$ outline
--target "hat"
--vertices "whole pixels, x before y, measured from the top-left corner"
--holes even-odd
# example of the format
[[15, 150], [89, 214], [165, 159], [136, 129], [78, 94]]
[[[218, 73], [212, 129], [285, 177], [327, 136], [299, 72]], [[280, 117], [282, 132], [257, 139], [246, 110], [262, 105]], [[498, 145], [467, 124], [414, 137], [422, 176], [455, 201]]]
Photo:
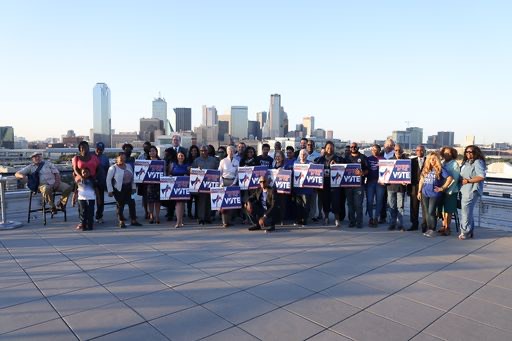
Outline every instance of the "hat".
[[42, 153], [40, 152], [34, 152], [33, 154], [32, 152], [31, 158], [36, 157], [34, 156], [41, 155], [42, 157]]
[[105, 146], [103, 142], [97, 142], [96, 144], [96, 148], [99, 149], [104, 150], [105, 148]]

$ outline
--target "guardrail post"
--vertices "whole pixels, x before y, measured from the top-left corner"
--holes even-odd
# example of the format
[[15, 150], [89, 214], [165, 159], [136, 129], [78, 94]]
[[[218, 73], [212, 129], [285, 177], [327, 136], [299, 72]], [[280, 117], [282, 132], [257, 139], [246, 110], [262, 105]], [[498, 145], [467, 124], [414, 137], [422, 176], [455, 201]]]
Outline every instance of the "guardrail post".
[[0, 201], [1, 211], [0, 230], [5, 229], [13, 229], [18, 228], [22, 226], [22, 223], [13, 221], [7, 221], [6, 214], [5, 194], [6, 186], [6, 179], [1, 176], [3, 175], [0, 175]]

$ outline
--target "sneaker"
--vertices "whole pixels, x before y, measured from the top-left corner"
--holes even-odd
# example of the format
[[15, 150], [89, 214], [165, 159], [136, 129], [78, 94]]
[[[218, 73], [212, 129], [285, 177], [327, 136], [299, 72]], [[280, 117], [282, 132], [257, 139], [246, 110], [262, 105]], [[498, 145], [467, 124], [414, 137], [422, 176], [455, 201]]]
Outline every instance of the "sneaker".
[[118, 226], [121, 228], [126, 228], [126, 226], [124, 222], [122, 221], [120, 222], [119, 222]]
[[103, 224], [104, 222], [105, 221], [101, 218], [97, 219], [94, 221], [99, 224]]
[[336, 219], [335, 221], [335, 225], [336, 227], [340, 227], [340, 221]]
[[423, 234], [426, 237], [431, 238], [435, 236], [435, 231], [433, 230], [429, 230]]

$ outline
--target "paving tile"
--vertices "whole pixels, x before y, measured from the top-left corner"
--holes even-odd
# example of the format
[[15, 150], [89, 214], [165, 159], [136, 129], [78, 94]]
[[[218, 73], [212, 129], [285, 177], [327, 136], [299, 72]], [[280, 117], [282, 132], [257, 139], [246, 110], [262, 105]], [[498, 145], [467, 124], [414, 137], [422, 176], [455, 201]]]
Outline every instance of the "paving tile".
[[124, 329], [144, 322], [142, 318], [121, 302], [117, 302], [112, 304], [74, 314], [69, 316], [65, 316], [64, 319], [76, 335], [81, 339], [89, 339]]
[[226, 257], [215, 258], [215, 259], [198, 262], [193, 264], [194, 267], [201, 270], [206, 273], [210, 275], [217, 275], [223, 273], [230, 272], [239, 269], [243, 267], [241, 264], [225, 258]]
[[289, 281], [312, 291], [318, 292], [335, 285], [341, 282], [334, 277], [325, 273], [312, 269], [307, 269], [309, 270], [302, 271], [283, 278], [284, 280]]
[[329, 327], [355, 314], [360, 311], [360, 309], [342, 302], [320, 294], [316, 294], [311, 296], [310, 296], [283, 307], [283, 308], [292, 312], [309, 320], [325, 327]]
[[104, 284], [118, 281], [134, 277], [145, 275], [145, 272], [127, 263], [125, 263], [116, 265], [87, 271], [87, 273], [99, 283]]
[[32, 281], [20, 267], [14, 267], [10, 266], [8, 269], [0, 267], [0, 273], [2, 274], [2, 278], [0, 281], [0, 289], [19, 285], [32, 282]]
[[453, 291], [462, 294], [466, 295], [470, 295], [483, 285], [482, 283], [468, 279], [462, 279], [458, 277], [453, 276], [445, 272], [437, 272], [428, 276], [420, 281], [420, 283], [425, 283], [437, 287]]
[[37, 248], [27, 252], [21, 252], [14, 254], [16, 260], [22, 267], [27, 268], [41, 266], [56, 263], [68, 261], [69, 259], [56, 250], [52, 248], [52, 249], [45, 248], [41, 249]]
[[281, 278], [306, 270], [306, 267], [300, 264], [294, 264], [283, 262], [271, 261], [261, 264], [255, 265], [253, 269], [267, 273], [277, 278]]
[[397, 275], [392, 274], [387, 272], [381, 268], [379, 268], [366, 273], [365, 273], [350, 280], [351, 282], [355, 282], [363, 284], [370, 287], [378, 289], [389, 294], [397, 292], [410, 285], [416, 281], [416, 279], [407, 278]]
[[341, 335], [329, 330], [326, 330], [308, 339], [308, 341], [349, 341], [352, 340]]
[[106, 284], [103, 286], [107, 289], [121, 300], [123, 300], [149, 294], [154, 292], [163, 290], [168, 288], [166, 285], [154, 278], [149, 275], [144, 275]]
[[356, 315], [332, 327], [331, 329], [349, 338], [356, 340], [376, 340], [383, 341], [388, 340], [392, 341], [401, 340], [408, 340], [418, 332], [411, 328], [389, 320], [370, 313], [365, 311], [362, 311]]
[[210, 277], [210, 275], [198, 269], [194, 268], [190, 266], [184, 266], [158, 272], [152, 273], [151, 272], [151, 276], [166, 284], [168, 287], [173, 287], [197, 281], [198, 280]]
[[233, 327], [210, 336], [201, 340], [208, 341], [224, 341], [228, 340], [245, 341], [255, 341], [260, 340], [255, 337], [249, 334], [243, 330], [237, 327]]
[[0, 334], [6, 333], [12, 331], [55, 319], [59, 317], [51, 305], [44, 299], [13, 306], [6, 308], [0, 310]]
[[204, 304], [204, 307], [212, 311], [223, 318], [236, 325], [268, 312], [277, 308], [278, 307], [246, 292], [238, 292], [233, 294]]
[[420, 333], [411, 339], [411, 341], [442, 341], [442, 339], [440, 339], [431, 335], [424, 333]]
[[282, 279], [280, 279], [251, 288], [247, 290], [248, 292], [264, 299], [269, 302], [274, 304], [278, 306], [283, 306], [313, 294], [313, 292], [309, 290], [286, 281]]
[[126, 263], [126, 261], [114, 254], [105, 254], [91, 257], [83, 258], [76, 260], [75, 263], [81, 268], [86, 271], [110, 266], [115, 265]]
[[138, 341], [142, 340], [161, 341], [167, 341], [168, 339], [164, 336], [156, 329], [148, 323], [143, 323], [137, 325], [120, 330], [94, 339], [96, 341], [115, 341], [119, 340], [128, 341]]
[[0, 309], [10, 306], [19, 304], [35, 300], [41, 299], [44, 297], [34, 284], [30, 283], [20, 285], [7, 288], [0, 289]]
[[98, 286], [70, 292], [60, 295], [48, 297], [48, 299], [58, 312], [63, 316], [69, 315], [100, 306], [109, 304], [118, 301], [118, 298], [109, 292], [104, 287]]
[[47, 279], [64, 276], [76, 273], [83, 272], [77, 265], [70, 261], [58, 263], [25, 269], [27, 273], [34, 281]]
[[428, 285], [421, 283], [416, 283], [397, 293], [399, 295], [409, 299], [429, 306], [447, 311], [463, 300], [466, 296], [461, 294]]
[[249, 267], [222, 274], [215, 276], [218, 278], [231, 284], [231, 285], [240, 289], [246, 289], [265, 283], [275, 280], [277, 277], [267, 273], [259, 271], [252, 267]]
[[37, 341], [43, 340], [62, 341], [77, 340], [76, 336], [72, 332], [63, 321], [61, 318], [35, 325], [17, 330], [13, 332], [1, 335], [0, 338], [4, 341], [32, 340]]
[[340, 282], [362, 274], [372, 270], [372, 267], [365, 265], [359, 265], [345, 259], [341, 259], [318, 266], [313, 269], [323, 272], [332, 276], [336, 278]]
[[194, 302], [171, 289], [168, 289], [126, 300], [124, 302], [147, 320], [153, 319], [179, 311], [190, 308], [196, 305]]
[[368, 308], [367, 311], [418, 330], [418, 331], [423, 329], [445, 313], [444, 311], [437, 309], [418, 303], [409, 300], [396, 295], [394, 295], [383, 300]]
[[512, 339], [512, 333], [488, 326], [448, 312], [442, 319], [437, 321], [424, 330], [424, 333], [426, 333], [444, 340], [457, 341], [475, 340], [498, 341], [508, 340]]
[[214, 277], [209, 278], [203, 279], [193, 282], [175, 287], [174, 286], [174, 290], [191, 299], [195, 302], [201, 304], [225, 296], [230, 295], [240, 290], [232, 286], [225, 282], [218, 279]]
[[140, 260], [131, 262], [130, 264], [149, 274], [161, 271], [179, 268], [186, 266], [184, 263], [170, 257], [166, 255], [163, 256], [159, 256]]
[[470, 297], [451, 310], [451, 313], [474, 320], [493, 327], [512, 332], [512, 309], [485, 301]]
[[450, 274], [457, 277], [464, 278], [483, 283], [486, 283], [502, 272], [504, 268], [495, 265], [490, 261], [483, 257], [476, 257], [462, 259], [454, 263], [449, 265], [445, 268], [442, 271]]
[[472, 295], [472, 297], [488, 301], [493, 303], [499, 305], [512, 309], [512, 290], [500, 287], [490, 285], [486, 285]]
[[359, 283], [354, 281], [348, 281], [323, 291], [321, 293], [329, 297], [334, 298], [359, 308], [365, 308], [381, 300], [388, 295], [385, 292]]
[[87, 288], [97, 286], [98, 284], [96, 281], [85, 273], [77, 273], [75, 274], [69, 275], [61, 277], [48, 279], [39, 281], [35, 281], [35, 283], [45, 296], [53, 296], [73, 291]]
[[197, 306], [192, 308], [159, 318], [151, 321], [151, 324], [167, 337], [172, 340], [195, 340], [209, 336], [229, 328], [233, 326], [223, 319], [204, 308], [199, 306]]
[[239, 327], [262, 340], [303, 340], [322, 331], [324, 328], [307, 320], [302, 318], [283, 309], [278, 309], [264, 315], [239, 325]]
[[512, 268], [507, 269], [507, 270], [500, 274], [490, 282], [489, 283], [490, 285], [497, 286], [512, 290]]

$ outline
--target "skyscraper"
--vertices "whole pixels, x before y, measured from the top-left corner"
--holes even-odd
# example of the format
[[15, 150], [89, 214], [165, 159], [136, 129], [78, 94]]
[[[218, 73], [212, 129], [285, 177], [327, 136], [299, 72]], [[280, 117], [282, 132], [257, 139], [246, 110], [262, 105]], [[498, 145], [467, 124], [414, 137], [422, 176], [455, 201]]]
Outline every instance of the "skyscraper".
[[175, 126], [174, 128], [176, 132], [186, 131], [190, 131], [192, 130], [191, 119], [191, 108], [174, 108], [175, 120]]
[[152, 103], [152, 118], [156, 119], [160, 119], [163, 123], [164, 130], [166, 134], [170, 134], [171, 131], [177, 127], [173, 126], [170, 129], [167, 114], [167, 103], [165, 99], [160, 97], [154, 99]]
[[445, 131], [441, 131], [437, 133], [436, 145], [439, 147], [446, 146], [453, 146], [454, 144], [454, 132]]
[[246, 138], [248, 133], [248, 106], [232, 106], [230, 113], [230, 123], [229, 127], [230, 135], [234, 137], [242, 138]]
[[257, 112], [256, 115], [257, 121], [259, 122], [260, 126], [259, 128], [262, 129], [267, 121], [267, 112], [263, 111], [264, 112]]
[[281, 96], [278, 94], [271, 94], [270, 104], [269, 117], [268, 119], [269, 123], [269, 130], [270, 138], [274, 138], [280, 135], [280, 125], [282, 124], [281, 117]]
[[418, 145], [422, 144], [423, 142], [423, 129], [418, 127], [410, 127], [406, 128], [406, 131], [410, 133], [410, 145], [404, 147], [411, 149], [414, 148]]
[[13, 149], [15, 144], [14, 141], [14, 130], [12, 126], [1, 126], [0, 129], [0, 148]]
[[111, 95], [109, 87], [104, 83], [97, 83], [93, 90], [93, 143], [103, 142], [106, 147], [111, 147]]
[[306, 136], [311, 136], [313, 131], [315, 130], [314, 117], [315, 116], [307, 116], [303, 117], [303, 125], [306, 131]]
[[203, 104], [202, 111], [202, 123], [203, 125], [208, 127], [210, 126], [217, 125], [218, 121], [217, 108], [216, 110], [215, 106], [208, 107], [204, 105]]

